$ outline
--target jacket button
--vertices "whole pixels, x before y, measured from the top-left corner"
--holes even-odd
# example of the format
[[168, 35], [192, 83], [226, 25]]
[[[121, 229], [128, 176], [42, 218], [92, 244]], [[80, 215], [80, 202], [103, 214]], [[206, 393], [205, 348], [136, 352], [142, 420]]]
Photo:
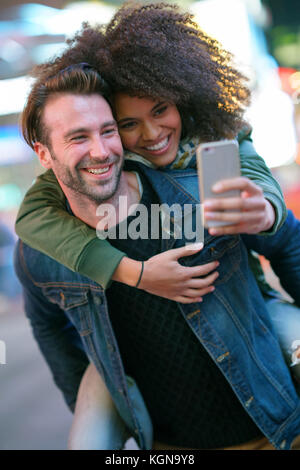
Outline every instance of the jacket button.
[[227, 352], [218, 357], [217, 357], [216, 361], [220, 363], [221, 362], [228, 356], [229, 356], [230, 353], [227, 351]]

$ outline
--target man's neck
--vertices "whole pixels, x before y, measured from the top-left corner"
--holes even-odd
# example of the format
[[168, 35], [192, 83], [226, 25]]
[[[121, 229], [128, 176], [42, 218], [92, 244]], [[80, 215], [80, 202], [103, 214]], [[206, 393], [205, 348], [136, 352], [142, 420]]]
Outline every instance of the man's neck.
[[[138, 184], [136, 173], [123, 171], [121, 175], [117, 191], [112, 197], [100, 203], [90, 199], [82, 195], [79, 198], [68, 195], [67, 198], [74, 215], [88, 225], [94, 228], [99, 227], [99, 223], [104, 216], [105, 215], [98, 215], [105, 211], [101, 211], [101, 206], [112, 206], [115, 217], [109, 222], [109, 225], [113, 225], [120, 222], [127, 217], [130, 211], [130, 207], [135, 204], [139, 203], [141, 197]], [[106, 223], [108, 219], [106, 211], [105, 221], [106, 219]]]

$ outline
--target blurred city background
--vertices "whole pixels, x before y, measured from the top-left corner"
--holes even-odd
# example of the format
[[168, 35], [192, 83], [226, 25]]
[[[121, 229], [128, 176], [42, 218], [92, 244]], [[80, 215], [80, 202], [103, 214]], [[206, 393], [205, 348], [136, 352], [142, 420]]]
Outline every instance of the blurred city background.
[[[6, 346], [5, 359], [0, 353], [0, 449], [65, 449], [72, 417], [56, 387], [32, 337], [29, 325], [23, 313], [21, 288], [13, 272], [12, 257], [15, 242], [14, 223], [19, 205], [26, 191], [36, 176], [43, 171], [31, 149], [24, 143], [20, 135], [18, 124], [30, 82], [28, 74], [31, 68], [63, 50], [65, 40], [80, 29], [82, 21], [107, 23], [122, 1], [75, 1], [55, 0], [32, 3], [15, 0], [1, 0], [0, 9], [0, 252], [0, 341], [4, 341]], [[221, 41], [225, 47], [233, 52], [244, 71], [249, 74], [253, 97], [248, 117], [254, 128], [253, 134], [255, 146], [281, 184], [287, 204], [300, 219], [300, 2], [296, 0], [206, 0], [195, 2], [183, 0], [175, 2], [194, 13], [199, 24], [204, 30]], [[267, 262], [263, 261], [267, 276], [276, 284]]]

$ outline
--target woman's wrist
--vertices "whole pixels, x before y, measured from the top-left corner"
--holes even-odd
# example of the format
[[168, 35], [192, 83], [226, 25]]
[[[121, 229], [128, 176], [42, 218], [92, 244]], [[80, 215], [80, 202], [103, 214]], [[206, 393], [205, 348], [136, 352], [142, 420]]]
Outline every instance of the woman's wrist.
[[127, 257], [123, 257], [121, 260], [112, 277], [113, 280], [126, 284], [130, 286], [135, 287], [139, 283], [141, 274], [142, 264], [140, 261], [137, 261]]

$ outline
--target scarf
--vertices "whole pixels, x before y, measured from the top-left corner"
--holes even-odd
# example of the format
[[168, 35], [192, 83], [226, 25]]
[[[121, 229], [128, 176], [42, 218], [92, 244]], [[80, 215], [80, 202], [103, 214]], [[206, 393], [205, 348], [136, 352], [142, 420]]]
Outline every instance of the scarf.
[[[179, 169], [184, 169], [190, 166], [192, 160], [195, 155], [196, 149], [200, 142], [200, 140], [198, 137], [194, 137], [189, 140], [184, 140], [180, 142], [176, 156], [173, 162], [162, 168]], [[139, 162], [151, 168], [155, 169], [159, 168], [157, 166], [140, 155], [134, 153], [129, 151], [125, 151], [124, 155], [125, 159]]]

